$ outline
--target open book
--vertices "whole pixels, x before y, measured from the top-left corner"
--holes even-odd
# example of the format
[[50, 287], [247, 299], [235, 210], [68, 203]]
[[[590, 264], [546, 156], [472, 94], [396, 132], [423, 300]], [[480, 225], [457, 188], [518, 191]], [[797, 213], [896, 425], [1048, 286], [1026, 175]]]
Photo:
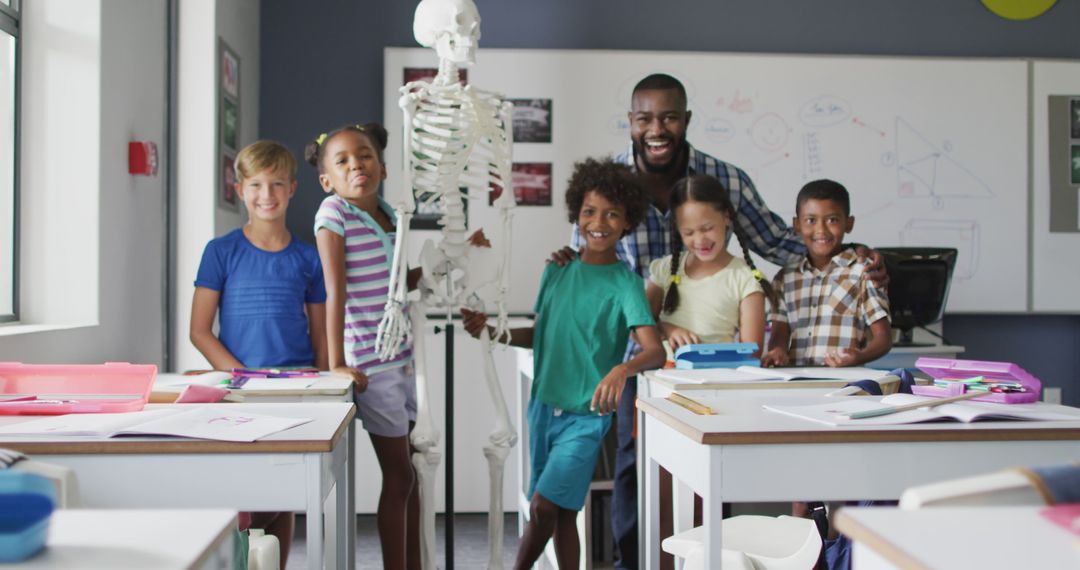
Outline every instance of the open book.
[[786, 381], [812, 379], [852, 381], [869, 379], [876, 380], [888, 375], [887, 371], [859, 367], [841, 368], [819, 367], [789, 368], [764, 368], [752, 366], [741, 366], [737, 368], [691, 369], [665, 369], [657, 371], [657, 376], [677, 383], [693, 383], [697, 384], [716, 383], [731, 383], [773, 381]]
[[111, 437], [127, 435], [154, 436], [158, 435], [241, 442], [251, 442], [275, 433], [312, 421], [308, 418], [288, 418], [249, 413], [236, 406], [200, 406], [188, 409], [172, 408], [123, 413], [73, 414], [54, 416], [1, 426], [0, 435], [37, 436], [74, 436]]
[[860, 426], [905, 424], [943, 420], [952, 420], [970, 423], [979, 420], [1033, 420], [1056, 421], [1080, 421], [1080, 409], [1043, 403], [1017, 404], [1004, 404], [964, 401], [945, 404], [931, 408], [922, 408], [859, 419], [851, 419], [846, 416], [852, 413], [923, 402], [933, 402], [936, 398], [902, 394], [893, 394], [880, 399], [865, 397], [843, 397], [827, 403], [801, 406], [767, 405], [762, 406], [767, 410], [833, 426]]

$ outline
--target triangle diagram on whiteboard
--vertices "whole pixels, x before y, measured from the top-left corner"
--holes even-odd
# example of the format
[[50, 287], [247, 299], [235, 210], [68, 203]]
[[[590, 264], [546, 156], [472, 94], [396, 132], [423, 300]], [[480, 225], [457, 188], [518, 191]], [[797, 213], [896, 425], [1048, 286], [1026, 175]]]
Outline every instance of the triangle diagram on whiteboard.
[[901, 197], [938, 197], [986, 198], [994, 195], [989, 186], [967, 168], [950, 157], [938, 147], [930, 142], [901, 117], [896, 118], [896, 161], [898, 177], [898, 192]]

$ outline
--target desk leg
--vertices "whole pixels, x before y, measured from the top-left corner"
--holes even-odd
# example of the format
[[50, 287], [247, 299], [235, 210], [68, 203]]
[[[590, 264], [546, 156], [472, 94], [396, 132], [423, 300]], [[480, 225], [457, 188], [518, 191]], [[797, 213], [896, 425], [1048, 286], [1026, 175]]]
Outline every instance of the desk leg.
[[335, 529], [336, 545], [336, 557], [338, 567], [348, 569], [355, 568], [355, 551], [356, 523], [354, 486], [355, 482], [355, 463], [354, 446], [356, 421], [350, 421], [343, 438], [339, 445], [343, 446], [346, 456], [339, 473], [336, 474], [335, 486], [336, 509]]
[[723, 497], [721, 491], [721, 483], [715, 459], [709, 457], [711, 475], [706, 486], [706, 492], [703, 497], [703, 521], [706, 531], [706, 536], [704, 556], [706, 568], [722, 568], [722, 537]]
[[637, 410], [639, 436], [637, 442], [637, 448], [639, 472], [639, 531], [643, 537], [640, 544], [644, 551], [644, 568], [655, 569], [660, 568], [660, 481], [659, 483], [661, 467], [652, 457], [649, 451], [647, 438], [643, 436], [646, 429], [646, 415]]
[[[326, 495], [323, 491], [321, 467], [321, 454], [309, 453], [305, 455], [305, 462], [307, 486], [306, 535], [307, 545], [307, 567], [312, 570], [321, 570], [324, 566], [324, 560], [325, 552], [323, 499]], [[336, 508], [339, 515], [348, 509]], [[340, 557], [338, 561], [345, 562]]]

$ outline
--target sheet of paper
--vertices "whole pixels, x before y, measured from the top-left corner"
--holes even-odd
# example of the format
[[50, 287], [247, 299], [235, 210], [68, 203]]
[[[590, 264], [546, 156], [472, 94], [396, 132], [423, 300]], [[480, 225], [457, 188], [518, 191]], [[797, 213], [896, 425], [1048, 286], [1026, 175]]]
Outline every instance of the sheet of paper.
[[266, 390], [270, 391], [275, 390], [300, 390], [308, 388], [318, 380], [318, 377], [300, 377], [296, 378], [250, 378], [245, 382], [241, 388], [242, 391]]
[[312, 421], [310, 418], [292, 418], [250, 413], [243, 410], [243, 406], [210, 406], [199, 407], [132, 426], [119, 432], [124, 434], [166, 435], [227, 441], [250, 442], [287, 429]]
[[713, 369], [665, 369], [657, 371], [657, 377], [680, 383], [694, 384], [717, 383], [733, 383], [756, 382], [771, 380], [781, 380], [785, 379], [777, 375], [771, 377], [730, 368], [715, 368]]
[[39, 436], [60, 435], [108, 437], [112, 433], [136, 424], [157, 419], [180, 412], [176, 409], [158, 409], [123, 413], [79, 413], [45, 417], [0, 427], [0, 434], [9, 435], [34, 435]]
[[777, 377], [785, 379], [820, 379], [852, 381], [869, 379], [876, 380], [888, 375], [886, 371], [862, 367], [839, 368], [825, 367], [793, 367], [765, 368], [746, 366], [740, 366], [737, 370], [772, 378]]

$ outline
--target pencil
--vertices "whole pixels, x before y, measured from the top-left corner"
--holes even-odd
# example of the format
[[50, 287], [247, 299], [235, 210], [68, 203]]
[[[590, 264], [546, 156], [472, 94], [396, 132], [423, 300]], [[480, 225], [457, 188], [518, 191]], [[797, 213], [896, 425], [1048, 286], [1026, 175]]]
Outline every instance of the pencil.
[[896, 406], [884, 406], [880, 408], [855, 412], [848, 414], [842, 414], [841, 417], [845, 417], [849, 419], [861, 419], [880, 416], [905, 411], [923, 408], [928, 408], [962, 400], [973, 398], [979, 396], [986, 395], [986, 392], [974, 391], [970, 391], [961, 395], [945, 398], [935, 399], [931, 401], [927, 401]]
[[681, 406], [698, 415], [712, 415], [714, 414], [713, 410], [709, 407], [683, 395], [673, 391], [667, 398], [670, 401]]

